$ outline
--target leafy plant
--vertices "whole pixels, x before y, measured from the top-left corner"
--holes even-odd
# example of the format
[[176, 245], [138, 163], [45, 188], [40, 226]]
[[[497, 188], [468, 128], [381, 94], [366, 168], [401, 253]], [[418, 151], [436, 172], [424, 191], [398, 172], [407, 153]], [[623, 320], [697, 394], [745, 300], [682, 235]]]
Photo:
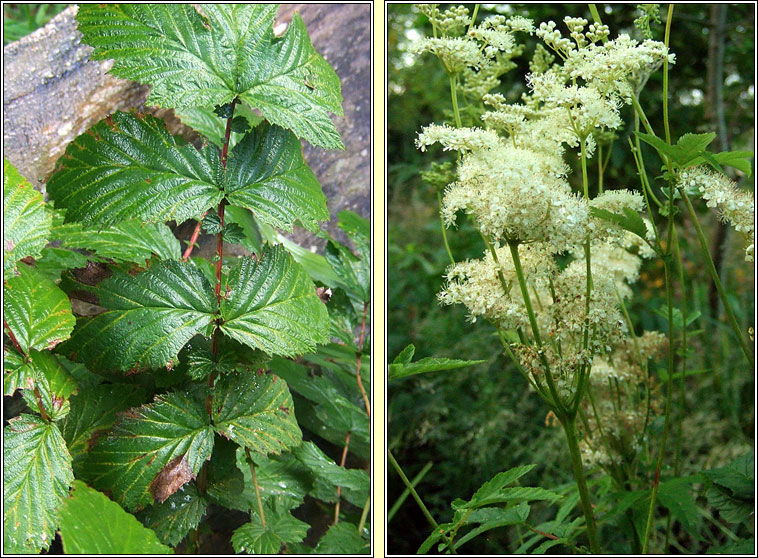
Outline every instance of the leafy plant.
[[[48, 204], [6, 159], [4, 166], [4, 332], [11, 344], [5, 348], [4, 395], [20, 393], [30, 409], [9, 421], [4, 432], [4, 550], [9, 553], [47, 551], [58, 532], [66, 553], [170, 553], [182, 543], [185, 551], [199, 551], [205, 517], [224, 514], [238, 527], [228, 539], [237, 552], [368, 552], [369, 478], [364, 469], [369, 453], [369, 378], [370, 232], [368, 221], [351, 212], [340, 212], [340, 224], [358, 251], [330, 239], [327, 257], [303, 252], [277, 232], [299, 224], [315, 232], [329, 216], [321, 187], [304, 160], [299, 137], [326, 149], [344, 147], [329, 114], [342, 114], [340, 83], [335, 71], [314, 49], [298, 14], [282, 37], [273, 34], [277, 5], [81, 5], [77, 18], [84, 41], [94, 47], [93, 58], [114, 58], [113, 74], [151, 85], [150, 103], [177, 110], [205, 136], [199, 149], [170, 134], [161, 119], [139, 113], [115, 112], [69, 144], [47, 184]], [[217, 238], [214, 261], [191, 256], [200, 227]], [[165, 222], [191, 220], [198, 222], [185, 253]], [[241, 243], [252, 254], [234, 259], [224, 254], [224, 244]], [[306, 510], [315, 501], [332, 525], [328, 531], [313, 526], [324, 522]], [[339, 464], [328, 455], [336, 450], [326, 441], [343, 447]], [[347, 453], [355, 455], [359, 468], [346, 468]], [[93, 305], [96, 311], [81, 315], [82, 303]]]

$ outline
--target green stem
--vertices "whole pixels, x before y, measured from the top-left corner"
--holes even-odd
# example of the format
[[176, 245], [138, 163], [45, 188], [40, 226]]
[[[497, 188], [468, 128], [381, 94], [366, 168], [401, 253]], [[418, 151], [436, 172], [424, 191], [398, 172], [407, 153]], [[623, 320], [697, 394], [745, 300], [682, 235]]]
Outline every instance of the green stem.
[[468, 30], [469, 34], [470, 33], [474, 26], [477, 15], [479, 8], [479, 4], [475, 4], [475, 5]]
[[562, 404], [558, 395], [546, 356], [544, 352], [543, 343], [536, 320], [522, 267], [521, 266], [518, 250], [518, 240], [512, 240], [507, 240], [514, 264], [514, 269], [516, 273], [532, 331], [536, 342], [540, 359], [545, 370], [545, 376], [550, 394], [553, 400], [554, 411], [560, 420], [566, 413], [566, 409]]
[[[387, 523], [389, 523], [400, 508], [410, 493], [408, 489], [406, 488], [390, 509], [387, 515]], [[411, 483], [414, 487], [418, 484], [433, 466], [433, 462], [429, 461], [422, 469], [413, 479]]]
[[752, 353], [750, 347], [741, 330], [725, 292], [713, 262], [706, 239], [694, 209], [686, 192], [682, 189], [679, 189], [696, 230], [703, 258], [726, 311], [731, 326], [740, 343], [743, 352], [751, 367], [755, 367], [754, 355]]
[[456, 76], [452, 74], [449, 74], [449, 78], [451, 93], [453, 110], [456, 126], [460, 129], [462, 126], [458, 105], [457, 99], [456, 86], [455, 84]]
[[370, 510], [371, 497], [369, 496], [366, 500], [362, 512], [357, 529], [358, 533], [362, 534], [365, 523], [367, 519], [369, 508]]
[[[439, 525], [434, 519], [398, 463], [392, 454], [390, 450], [387, 451], [389, 461], [398, 474], [405, 485], [420, 508], [424, 516], [435, 531], [439, 531]], [[452, 554], [456, 554], [455, 550], [451, 543], [449, 537], [444, 537], [447, 541]]]
[[451, 262], [452, 265], [456, 263], [451, 251], [448, 240], [446, 232], [446, 228], [444, 222], [442, 214], [442, 199], [440, 191], [438, 189], [437, 194], [438, 204], [440, 212], [440, 223], [442, 236], [446, 251]]
[[572, 467], [577, 486], [580, 496], [581, 505], [585, 519], [586, 530], [589, 539], [590, 549], [593, 554], [601, 554], [601, 548], [599, 543], [598, 534], [586, 479], [581, 459], [581, 455], [576, 435], [574, 418], [569, 418], [561, 422], [567, 441], [571, 458]]
[[602, 21], [596, 6], [595, 4], [589, 4], [588, 7], [594, 21], [597, 25], [602, 25]]
[[[664, 128], [666, 143], [670, 145], [671, 143], [668, 116], [668, 57], [664, 58], [663, 67], [663, 117]], [[664, 38], [664, 45], [668, 48], [669, 44], [670, 30], [672, 19], [674, 6], [673, 2], [669, 5]]]
[[248, 464], [251, 471], [256, 497], [258, 509], [264, 529], [266, 528], [266, 521], [263, 506], [262, 500], [259, 487], [257, 480], [254, 463], [250, 451], [246, 446], [245, 450]]
[[[664, 425], [658, 454], [654, 479], [642, 548], [642, 554], [647, 554], [657, 496], [664, 453], [670, 425], [670, 415], [673, 385], [674, 365], [674, 348], [673, 344], [674, 334], [673, 311], [673, 289], [670, 265], [670, 255], [663, 257], [669, 327], [668, 336], [670, 343], [668, 354], [668, 369], [667, 390], [664, 417]], [[669, 214], [670, 232], [673, 228], [673, 216]]]

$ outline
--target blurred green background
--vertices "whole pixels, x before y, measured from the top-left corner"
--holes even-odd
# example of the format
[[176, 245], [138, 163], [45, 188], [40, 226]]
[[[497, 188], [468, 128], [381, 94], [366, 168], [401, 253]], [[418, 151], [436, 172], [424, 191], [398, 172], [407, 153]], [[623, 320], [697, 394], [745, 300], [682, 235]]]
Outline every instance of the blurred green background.
[[[457, 497], [465, 498], [496, 473], [517, 465], [538, 463], [523, 484], [553, 488], [572, 479], [561, 429], [544, 426], [547, 409], [505, 358], [492, 328], [484, 322], [467, 323], [463, 306], [439, 307], [436, 299], [448, 261], [442, 240], [436, 193], [418, 176], [433, 161], [455, 161], [455, 155], [435, 147], [423, 154], [415, 148], [414, 139], [424, 125], [452, 120], [448, 79], [437, 59], [428, 54], [418, 57], [407, 52], [412, 39], [432, 33], [428, 20], [409, 4], [389, 4], [388, 9], [388, 182], [387, 186], [388, 234], [388, 358], [390, 362], [410, 342], [417, 347], [415, 360], [429, 356], [488, 360], [480, 366], [412, 377], [390, 383], [388, 397], [388, 446], [411, 479], [428, 461], [434, 464], [417, 488], [438, 523], [451, 519], [450, 502]], [[754, 7], [748, 4], [678, 4], [674, 11], [670, 45], [677, 58], [669, 76], [669, 117], [673, 139], [687, 132], [719, 132], [711, 150], [754, 150]], [[724, 321], [697, 248], [697, 238], [687, 216], [677, 215], [691, 311], [700, 310], [687, 368], [707, 371], [688, 378], [681, 440], [683, 474], [722, 464], [753, 447], [754, 377]], [[753, 322], [753, 264], [744, 261], [743, 242], [698, 201], [698, 211], [728, 291], [745, 329]], [[666, 321], [653, 311], [665, 305], [662, 264], [646, 263], [629, 308], [638, 332], [642, 329], [666, 331]], [[388, 553], [414, 553], [431, 531], [414, 500], [408, 498], [388, 526]], [[482, 4], [476, 21], [494, 13], [525, 15], [538, 23], [550, 20], [560, 23], [567, 14], [592, 20], [586, 5], [554, 4]], [[636, 172], [626, 139], [632, 130], [631, 107], [622, 109], [627, 127], [618, 130], [605, 180], [606, 188], [638, 188]], [[447, 232], [456, 261], [480, 257], [485, 247], [469, 220], [459, 216], [459, 228]], [[610, 26], [612, 38], [623, 32], [641, 38], [632, 21], [640, 15], [633, 4], [597, 5], [604, 23]], [[505, 75], [499, 91], [514, 103], [526, 89], [524, 79], [537, 39], [530, 36], [516, 69]], [[514, 548], [513, 531], [498, 528], [466, 545], [466, 553], [501, 553]], [[662, 134], [661, 71], [651, 76], [641, 102], [655, 130]], [[393, 470], [389, 471], [388, 508], [404, 489]], [[667, 5], [661, 5], [662, 24], [653, 26], [654, 38], [662, 41]], [[656, 154], [645, 151], [649, 176], [657, 176]], [[533, 508], [533, 517], [549, 518], [556, 510]], [[754, 177], [734, 176], [743, 187], [754, 188]], [[596, 160], [591, 160], [590, 183], [596, 184]], [[652, 424], [653, 451], [661, 422]], [[575, 185], [581, 182], [581, 172], [568, 177]], [[679, 433], [667, 445], [673, 452]], [[578, 167], [578, 159], [568, 155], [569, 163]], [[656, 371], [664, 363], [654, 363], [650, 370]]]
[[3, 3], [3, 39], [4, 45], [17, 40], [29, 34], [40, 27], [44, 26], [48, 21], [72, 4], [29, 4]]

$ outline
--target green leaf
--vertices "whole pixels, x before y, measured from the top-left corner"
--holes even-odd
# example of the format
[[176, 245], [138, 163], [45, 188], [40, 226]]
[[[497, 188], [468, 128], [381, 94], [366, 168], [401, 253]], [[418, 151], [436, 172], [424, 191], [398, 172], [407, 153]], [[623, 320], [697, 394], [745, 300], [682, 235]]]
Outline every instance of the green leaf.
[[4, 166], [3, 189], [4, 196], [3, 213], [3, 273], [15, 272], [17, 261], [28, 256], [37, 258], [47, 243], [47, 239], [52, 221], [52, 213], [44, 201], [42, 194], [34, 189], [30, 183], [20, 175], [16, 168], [4, 157]]
[[238, 528], [232, 535], [231, 542], [236, 553], [245, 552], [249, 554], [278, 554], [283, 543], [299, 543], [304, 539], [310, 526], [306, 523], [293, 517], [288, 510], [280, 505], [275, 500], [264, 504], [265, 526], [257, 510], [251, 511], [251, 521]]
[[[751, 160], [754, 156], [753, 151], [727, 151], [714, 154], [710, 154], [715, 161], [721, 165], [731, 166], [745, 173], [748, 178], [752, 175], [752, 167]], [[705, 158], [699, 157], [689, 162], [689, 166], [697, 166], [705, 163]]]
[[499, 511], [503, 512], [497, 517], [482, 523], [480, 526], [470, 531], [454, 543], [454, 547], [457, 549], [470, 540], [487, 531], [505, 526], [523, 523], [529, 515], [530, 511], [530, 506], [525, 503], [521, 503], [514, 507]]
[[317, 344], [328, 342], [329, 323], [326, 308], [316, 294], [314, 285], [304, 270], [282, 246], [264, 249], [259, 261], [255, 261], [251, 258], [240, 258], [229, 274], [227, 296], [221, 301], [222, 332], [236, 340], [249, 346], [273, 354], [292, 356], [312, 351]]
[[341, 522], [331, 526], [325, 535], [320, 539], [315, 551], [318, 554], [336, 555], [341, 554], [370, 554], [370, 542], [362, 538], [355, 525], [345, 522]]
[[[319, 420], [319, 428], [313, 428], [314, 432], [323, 437], [327, 436], [324, 428], [335, 429], [340, 433], [334, 443], [343, 443], [345, 435], [348, 431], [354, 436], [369, 441], [370, 433], [368, 418], [361, 400], [360, 406], [347, 398], [330, 379], [324, 376], [311, 376], [308, 368], [290, 362], [283, 359], [276, 358], [271, 361], [270, 367], [286, 380], [295, 392], [307, 399], [316, 403], [315, 415]], [[301, 418], [300, 422], [308, 427], [308, 422]]]
[[755, 553], [755, 539], [754, 536], [747, 539], [742, 539], [719, 546], [714, 546], [708, 549], [707, 554], [747, 555], [751, 555]]
[[329, 113], [342, 114], [339, 78], [331, 67], [313, 48], [301, 18], [296, 14], [283, 37], [274, 37], [273, 26], [277, 5], [203, 5], [203, 16], [192, 5], [83, 5], [77, 16], [84, 43], [95, 47], [91, 59], [116, 59], [111, 74], [151, 85], [148, 103], [168, 108], [211, 107], [228, 103], [237, 98], [258, 109], [264, 118], [276, 125], [291, 129], [312, 144], [328, 148], [344, 148]]
[[98, 384], [79, 388], [79, 392], [70, 399], [70, 412], [60, 424], [61, 431], [73, 460], [73, 467], [78, 477], [82, 475], [82, 469], [87, 454], [105, 432], [112, 427], [117, 418], [117, 414], [141, 403], [144, 399], [144, 391], [136, 386], [124, 384]]
[[[265, 456], [255, 453], [251, 455], [255, 465], [256, 477], [258, 487], [261, 497], [265, 501], [275, 499], [282, 505], [290, 509], [298, 507], [313, 488], [313, 475], [309, 469], [290, 452], [277, 456]], [[248, 511], [256, 506], [256, 497], [252, 475], [244, 448], [238, 448], [236, 454], [237, 472], [241, 472], [244, 479], [244, 488], [250, 504], [244, 511]]]
[[117, 112], [74, 140], [59, 161], [58, 167], [47, 183], [47, 191], [58, 207], [67, 209], [66, 220], [88, 224], [109, 225], [135, 218], [145, 221], [163, 222], [173, 220], [180, 223], [190, 218], [197, 218], [209, 208], [219, 203], [223, 195], [218, 186], [223, 171], [218, 151], [214, 146], [198, 151], [190, 145], [181, 145], [166, 129], [163, 121], [148, 115]]
[[35, 267], [38, 272], [44, 275], [49, 279], [56, 281], [60, 279], [62, 271], [72, 269], [87, 267], [88, 257], [85, 255], [66, 248], [58, 248], [49, 246], [42, 249], [40, 258], [35, 261]]
[[[224, 145], [226, 121], [218, 117], [211, 108], [191, 107], [174, 111], [175, 115], [186, 125], [198, 132], [221, 149]], [[248, 124], [247, 128], [256, 127], [263, 119], [256, 114], [244, 103], [237, 103], [235, 110], [235, 121], [238, 117], [244, 117]], [[232, 130], [229, 142], [229, 149], [232, 149], [243, 135]]]
[[219, 379], [213, 394], [213, 421], [216, 432], [225, 437], [262, 454], [277, 453], [299, 444], [302, 438], [302, 434], [295, 419], [293, 402], [286, 383], [276, 376], [269, 374], [259, 375], [253, 372], [229, 374]]
[[202, 497], [194, 484], [186, 484], [181, 487], [164, 502], [155, 504], [139, 512], [136, 516], [142, 524], [155, 532], [160, 542], [173, 547], [180, 543], [192, 529], [197, 527], [206, 510], [206, 500]]
[[[37, 388], [43, 408], [51, 420], [58, 421], [68, 414], [70, 407], [68, 399], [77, 389], [77, 383], [60, 361], [59, 356], [46, 352], [29, 351], [29, 361], [25, 364], [32, 369], [30, 375], [33, 379], [33, 387]], [[38, 409], [36, 394], [28, 389], [31, 387], [27, 384], [23, 393], [24, 398], [31, 409]]]
[[297, 220], [306, 228], [314, 232], [318, 230], [318, 222], [329, 220], [329, 213], [326, 207], [326, 200], [317, 179], [304, 160], [300, 142], [293, 133], [280, 127], [262, 123], [246, 135], [229, 154], [224, 186], [227, 199], [231, 204], [252, 210], [258, 219], [276, 228], [290, 231]]
[[308, 441], [293, 450], [295, 457], [302, 463], [315, 475], [317, 480], [325, 481], [328, 485], [328, 496], [322, 493], [320, 498], [326, 501], [336, 501], [336, 487], [342, 487], [342, 496], [356, 506], [363, 506], [370, 490], [370, 480], [365, 470], [359, 469], [348, 469], [338, 465], [321, 451], [313, 442]]
[[[479, 364], [486, 362], [485, 360], [475, 360], [471, 361], [445, 358], [431, 357], [424, 358], [416, 362], [409, 362], [416, 348], [407, 355], [408, 347], [396, 358], [396, 361], [389, 365], [388, 380], [392, 380], [418, 374], [434, 371], [438, 371], [456, 369]], [[401, 357], [409, 361], [405, 363], [398, 361]]]
[[3, 303], [4, 319], [19, 345], [25, 353], [32, 349], [50, 349], [69, 337], [74, 327], [75, 319], [72, 313], [70, 303], [64, 292], [57, 287], [55, 283], [38, 272], [32, 267], [23, 264], [18, 266], [19, 275], [8, 279], [4, 286], [4, 298]]
[[735, 459], [724, 467], [703, 471], [703, 474], [715, 483], [720, 485], [729, 489], [737, 496], [743, 498], [753, 497], [754, 493], [754, 454], [750, 452], [740, 457]]
[[706, 148], [715, 138], [716, 133], [692, 134], [688, 133], [679, 138], [676, 145], [670, 145], [656, 136], [639, 132], [635, 132], [640, 139], [655, 148], [664, 162], [668, 158], [681, 168], [687, 166], [694, 160], [703, 154]]
[[676, 478], [664, 482], [660, 484], [658, 496], [659, 500], [681, 524], [685, 531], [697, 540], [701, 540], [700, 531], [701, 517], [699, 513], [693, 496], [691, 492], [690, 481], [686, 479]]
[[413, 344], [409, 344], [397, 355], [392, 364], [406, 365], [410, 364], [413, 357], [415, 353], [415, 347]]
[[125, 554], [129, 555], [142, 554], [171, 554], [172, 550], [160, 543], [153, 532], [141, 525], [134, 516], [126, 512], [116, 503], [103, 494], [89, 487], [78, 479], [74, 484], [74, 489], [70, 497], [66, 498], [60, 514], [60, 532], [65, 554]]
[[427, 554], [434, 544], [441, 539], [445, 531], [441, 525], [439, 528], [433, 530], [431, 533], [424, 541], [416, 552], [418, 554]]
[[86, 227], [80, 223], [57, 224], [51, 231], [51, 240], [60, 242], [60, 247], [88, 250], [100, 257], [118, 261], [143, 263], [155, 254], [162, 259], [181, 259], [180, 244], [168, 227], [161, 223], [145, 223], [135, 220], [128, 220], [106, 228]]
[[635, 234], [647, 242], [647, 229], [645, 223], [642, 219], [637, 211], [627, 207], [622, 207], [623, 215], [614, 213], [607, 210], [595, 207], [590, 207], [591, 216], [614, 223], [626, 230]]
[[331, 239], [327, 245], [325, 255], [327, 261], [334, 270], [338, 278], [338, 282], [345, 287], [347, 291], [356, 296], [365, 302], [369, 302], [371, 298], [370, 231], [370, 222], [354, 212], [345, 210], [338, 213], [339, 226], [355, 244], [358, 254], [354, 255], [348, 247]]
[[475, 493], [469, 501], [457, 507], [460, 508], [475, 508], [487, 505], [492, 501], [502, 501], [501, 496], [506, 486], [511, 483], [516, 481], [536, 466], [534, 463], [529, 465], [519, 466], [498, 474], [488, 481], [483, 484]]
[[172, 362], [182, 347], [198, 332], [210, 333], [209, 327], [214, 322], [217, 303], [212, 288], [200, 270], [190, 263], [179, 261], [162, 261], [134, 277], [115, 269], [112, 276], [99, 284], [96, 290], [100, 305], [109, 310], [94, 317], [80, 319], [71, 339], [61, 349], [73, 355], [73, 359], [85, 362], [91, 369], [98, 370], [106, 368], [124, 370], [146, 367], [161, 368]]
[[185, 483], [196, 476], [203, 462], [210, 457], [213, 445], [213, 433], [205, 406], [204, 394], [199, 392], [193, 393], [174, 392], [157, 396], [155, 402], [127, 412], [106, 437], [100, 439], [85, 461], [86, 479], [99, 489], [110, 491], [116, 501], [131, 510], [151, 504], [155, 500], [163, 501]]
[[37, 553], [42, 549], [48, 549], [53, 539], [58, 517], [58, 510], [74, 479], [71, 467], [71, 459], [57, 425], [47, 423], [38, 417], [25, 414], [10, 420], [4, 431], [4, 551], [8, 553]]
[[730, 523], [741, 523], [747, 520], [754, 514], [755, 508], [755, 502], [754, 498], [741, 498], [736, 496], [728, 489], [718, 484], [714, 484], [706, 491], [706, 496], [711, 506], [719, 510], [720, 516], [726, 521]]
[[35, 380], [35, 371], [18, 352], [6, 347], [3, 352], [3, 394], [9, 396], [13, 395], [16, 390], [27, 388], [33, 385]]

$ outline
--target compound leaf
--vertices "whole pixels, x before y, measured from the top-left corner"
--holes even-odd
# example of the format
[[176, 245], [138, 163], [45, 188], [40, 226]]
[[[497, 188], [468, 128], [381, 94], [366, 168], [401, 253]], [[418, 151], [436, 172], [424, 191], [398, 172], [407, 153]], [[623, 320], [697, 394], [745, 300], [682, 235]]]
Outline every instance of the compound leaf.
[[369, 554], [370, 550], [370, 543], [362, 538], [355, 526], [347, 522], [342, 522], [331, 526], [325, 535], [320, 539], [314, 553], [335, 555], [340, 554]]
[[222, 331], [230, 337], [253, 348], [260, 349], [270, 354], [292, 356], [312, 351], [318, 343], [328, 343], [329, 323], [326, 308], [316, 294], [314, 285], [305, 271], [282, 246], [278, 245], [272, 248], [266, 247], [259, 261], [254, 261], [250, 258], [240, 258], [229, 274], [227, 296], [221, 301]]
[[366, 471], [359, 469], [349, 469], [339, 466], [318, 448], [314, 443], [309, 441], [292, 450], [295, 457], [309, 469], [316, 476], [316, 483], [328, 484], [328, 497], [324, 490], [318, 490], [318, 497], [326, 501], [336, 501], [336, 487], [342, 487], [342, 496], [356, 506], [362, 506], [369, 494], [370, 486], [370, 480]]
[[183, 486], [163, 503], [157, 503], [143, 510], [137, 514], [137, 518], [147, 527], [155, 532], [161, 542], [174, 547], [183, 540], [190, 531], [196, 527], [205, 513], [207, 505], [206, 501], [200, 494], [195, 485], [190, 483]]
[[301, 542], [305, 537], [310, 526], [306, 523], [293, 517], [287, 508], [278, 504], [277, 499], [264, 503], [265, 526], [256, 509], [251, 512], [251, 521], [243, 525], [234, 532], [231, 539], [235, 552], [245, 552], [249, 554], [279, 554], [283, 542], [292, 544]]
[[188, 4], [166, 5], [82, 5], [77, 17], [84, 42], [94, 47], [93, 59], [116, 59], [111, 74], [151, 85], [149, 103], [169, 108], [212, 107], [226, 104], [238, 97], [260, 111], [263, 117], [273, 123], [292, 130], [312, 144], [328, 148], [344, 147], [328, 113], [342, 114], [339, 78], [331, 67], [313, 48], [301, 18], [296, 14], [286, 33], [280, 38], [274, 37], [273, 24], [277, 9], [276, 5], [235, 4], [231, 5], [204, 5], [201, 12]]
[[154, 533], [140, 524], [134, 516], [126, 512], [117, 504], [101, 493], [89, 487], [81, 481], [76, 480], [71, 496], [65, 499], [60, 514], [60, 532], [65, 554], [124, 554], [128, 555], [143, 554], [170, 554], [172, 550], [159, 542]]
[[52, 213], [44, 201], [42, 194], [34, 189], [30, 183], [20, 175], [18, 171], [8, 160], [4, 158], [3, 192], [4, 196], [3, 213], [3, 270], [4, 274], [14, 271], [18, 260], [27, 257], [38, 257], [47, 243], [47, 239], [52, 221]]
[[47, 191], [58, 207], [67, 209], [66, 219], [87, 224], [110, 225], [130, 219], [162, 222], [174, 219], [178, 224], [189, 218], [196, 218], [221, 200], [222, 194], [218, 186], [222, 169], [218, 150], [214, 147], [206, 147], [202, 152], [189, 145], [180, 145], [175, 137], [168, 132], [163, 121], [151, 116], [116, 112], [74, 140], [60, 160], [58, 167], [47, 183]]
[[469, 501], [457, 506], [459, 508], [475, 508], [483, 506], [493, 502], [499, 502], [504, 500], [502, 498], [506, 485], [514, 482], [534, 468], [537, 465], [531, 464], [529, 465], [519, 466], [498, 474], [488, 481], [483, 484], [476, 492]]
[[72, 337], [62, 348], [87, 364], [91, 369], [116, 368], [120, 370], [144, 367], [161, 368], [172, 362], [180, 350], [195, 334], [204, 330], [214, 321], [217, 304], [212, 288], [201, 271], [190, 263], [179, 261], [162, 261], [134, 277], [117, 269], [113, 269], [113, 275], [99, 284], [96, 290], [100, 305], [109, 310], [94, 317], [80, 319]]
[[4, 286], [4, 297], [3, 306], [5, 322], [21, 348], [25, 353], [32, 349], [50, 349], [69, 337], [74, 327], [75, 319], [72, 312], [70, 303], [64, 292], [57, 287], [55, 283], [31, 267], [24, 264], [18, 266], [18, 276], [9, 278]]
[[48, 423], [36, 416], [24, 414], [10, 420], [4, 431], [4, 551], [8, 553], [36, 553], [49, 547], [53, 539], [58, 517], [58, 510], [74, 479], [71, 467], [71, 459], [64, 440], [55, 424]]
[[151, 504], [156, 499], [164, 501], [183, 484], [196, 476], [203, 462], [210, 457], [213, 445], [213, 433], [201, 393], [172, 392], [157, 396], [154, 402], [126, 412], [105, 438], [100, 439], [88, 456], [85, 462], [86, 480], [98, 489], [110, 491], [116, 501], [131, 510]]
[[79, 392], [70, 399], [70, 412], [61, 423], [61, 431], [72, 457], [74, 470], [79, 477], [86, 455], [99, 439], [115, 422], [117, 418], [117, 413], [122, 412], [144, 401], [144, 394], [142, 389], [136, 386], [124, 384], [100, 384], [80, 387]]
[[257, 219], [274, 227], [291, 231], [294, 223], [299, 220], [304, 227], [312, 231], [318, 231], [318, 222], [328, 220], [329, 213], [326, 207], [326, 199], [316, 178], [304, 160], [300, 142], [293, 133], [280, 127], [262, 123], [246, 135], [229, 154], [226, 175], [225, 192], [230, 203], [253, 211]]
[[235, 374], [228, 374], [220, 378], [214, 390], [213, 405], [213, 420], [216, 431], [221, 435], [234, 441], [238, 444], [264, 454], [279, 453], [300, 443], [302, 435], [295, 418], [293, 401], [285, 381], [274, 375], [269, 374], [259, 375], [253, 372], [243, 372]]
[[118, 261], [144, 263], [154, 254], [163, 259], [181, 259], [181, 251], [179, 242], [168, 227], [162, 223], [145, 223], [135, 220], [128, 220], [106, 228], [87, 227], [79, 223], [56, 224], [51, 231], [51, 240], [60, 242], [61, 247], [87, 250], [102, 258], [108, 258]]
[[[24, 388], [23, 395], [31, 409], [38, 409], [37, 393], [39, 394], [40, 402], [48, 417], [55, 422], [68, 414], [70, 407], [68, 399], [77, 389], [77, 382], [59, 360], [63, 358], [46, 351], [40, 352], [32, 350], [28, 356], [28, 360], [25, 365], [31, 369], [29, 373], [30, 380], [24, 385], [18, 387]], [[29, 391], [32, 388], [36, 388], [36, 392]]]

